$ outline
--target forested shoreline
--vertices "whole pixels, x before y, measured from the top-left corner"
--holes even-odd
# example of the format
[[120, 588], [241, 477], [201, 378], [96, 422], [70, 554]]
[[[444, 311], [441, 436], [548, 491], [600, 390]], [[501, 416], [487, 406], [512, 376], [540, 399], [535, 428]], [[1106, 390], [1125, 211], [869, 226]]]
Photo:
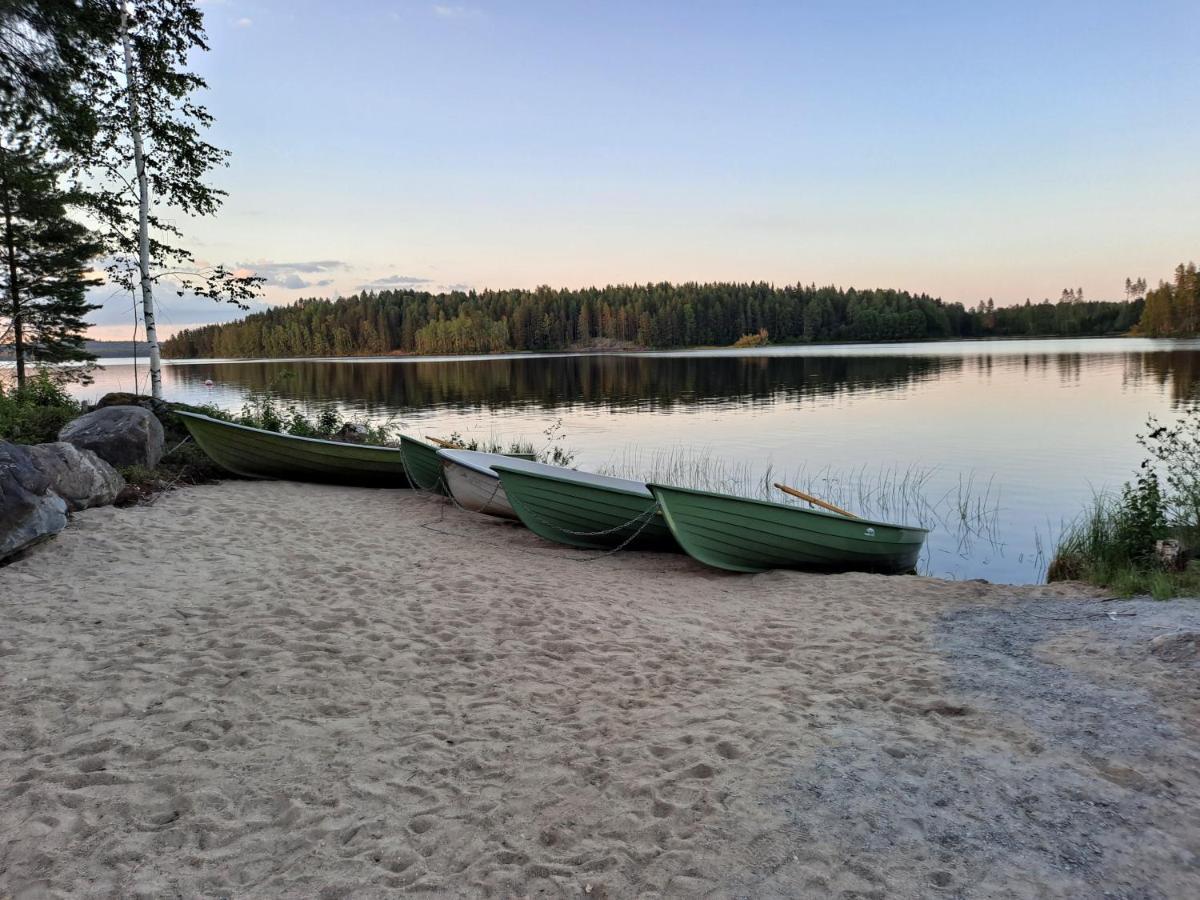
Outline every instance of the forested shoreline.
[[778, 287], [765, 283], [659, 283], [598, 288], [431, 293], [412, 290], [369, 292], [335, 300], [307, 299], [247, 316], [244, 320], [183, 330], [163, 343], [163, 355], [175, 358], [234, 358], [419, 354], [453, 354], [600, 349], [614, 347], [657, 349], [775, 343], [928, 340], [999, 337], [1090, 336], [1127, 333], [1138, 325], [1145, 301], [1087, 301], [1077, 298], [1001, 307], [989, 301], [972, 308], [920, 294], [891, 290], [863, 290], [797, 285]]

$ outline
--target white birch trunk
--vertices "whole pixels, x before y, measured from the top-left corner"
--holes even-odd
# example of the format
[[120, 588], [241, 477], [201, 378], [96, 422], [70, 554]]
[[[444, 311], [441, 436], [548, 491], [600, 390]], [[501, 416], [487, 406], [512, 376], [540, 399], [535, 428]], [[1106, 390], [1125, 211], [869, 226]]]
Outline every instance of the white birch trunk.
[[122, 37], [129, 110], [129, 124], [133, 147], [139, 194], [138, 240], [139, 277], [142, 300], [144, 325], [149, 353], [149, 366], [152, 397], [162, 399], [161, 359], [156, 327], [150, 268], [148, 224], [149, 208], [149, 190], [138, 111], [131, 39], [129, 34], [127, 12], [122, 10]]

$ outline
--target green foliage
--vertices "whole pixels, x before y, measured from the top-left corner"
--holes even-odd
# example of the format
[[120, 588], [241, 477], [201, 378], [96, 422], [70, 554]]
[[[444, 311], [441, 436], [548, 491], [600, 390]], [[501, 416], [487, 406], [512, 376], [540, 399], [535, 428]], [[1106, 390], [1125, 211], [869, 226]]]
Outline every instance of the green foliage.
[[[218, 265], [201, 265], [180, 242], [179, 213], [202, 218], [217, 213], [226, 194], [206, 181], [208, 174], [227, 165], [230, 153], [206, 141], [205, 134], [214, 119], [197, 97], [208, 84], [189, 68], [198, 54], [208, 50], [203, 14], [196, 0], [144, 0], [129, 4], [88, 1], [82, 7], [98, 9], [88, 61], [80, 73], [80, 89], [86, 94], [94, 137], [71, 158], [75, 165], [88, 173], [86, 201], [108, 251], [105, 268], [110, 280], [131, 293], [145, 285], [164, 286], [181, 296], [185, 292], [246, 308], [246, 301], [258, 295], [263, 279]], [[147, 270], [141, 269], [139, 227], [144, 214], [149, 235]], [[147, 181], [149, 210], [140, 209], [138, 157]], [[153, 327], [153, 309], [144, 312], [148, 331]]]
[[1185, 539], [1193, 548], [1200, 549], [1200, 406], [1184, 414], [1172, 425], [1163, 425], [1153, 418], [1148, 421], [1148, 433], [1137, 438], [1150, 455], [1144, 466], [1154, 468], [1165, 484], [1164, 511], [1171, 527], [1184, 534]]
[[[97, 282], [84, 274], [101, 248], [90, 232], [67, 214], [77, 198], [58, 187], [66, 166], [48, 162], [36, 137], [23, 130], [13, 134], [7, 106], [0, 107], [0, 218], [0, 284], [4, 293], [0, 308], [0, 349], [11, 350], [16, 359], [17, 384], [25, 382], [27, 367], [34, 363], [87, 362], [95, 359], [84, 347], [85, 316], [99, 306], [87, 302], [86, 289]], [[73, 371], [85, 375], [86, 367]]]
[[1168, 537], [1179, 541], [1186, 557], [1200, 548], [1200, 410], [1194, 410], [1169, 427], [1150, 419], [1150, 432], [1138, 438], [1149, 454], [1134, 482], [1125, 485], [1119, 496], [1097, 495], [1088, 511], [1065, 529], [1048, 572], [1048, 581], [1078, 579], [1106, 586], [1121, 594], [1147, 593], [1160, 598], [1200, 592], [1200, 568], [1195, 561], [1182, 571], [1166, 571], [1155, 553], [1156, 542]]
[[523, 439], [505, 441], [492, 437], [486, 439], [468, 438], [456, 431], [451, 433], [445, 440], [460, 449], [492, 453], [526, 456], [547, 464], [569, 467], [575, 460], [577, 453], [564, 445], [565, 436], [561, 417], [543, 432], [547, 442], [541, 449], [537, 448], [533, 442]]
[[1163, 495], [1156, 476], [1151, 471], [1142, 471], [1134, 483], [1124, 485], [1121, 496], [1114, 509], [1113, 533], [1114, 549], [1118, 557], [1135, 564], [1145, 564], [1152, 560], [1156, 542], [1166, 537], [1167, 527]]
[[655, 347], [728, 346], [748, 334], [768, 333], [776, 343], [811, 341], [885, 341], [1042, 335], [1092, 335], [1125, 332], [1139, 320], [1143, 302], [1046, 302], [1015, 307], [966, 309], [963, 305], [893, 290], [863, 290], [798, 285], [777, 287], [764, 283], [660, 283], [571, 290], [538, 289], [434, 294], [413, 290], [370, 292], [338, 300], [307, 299], [247, 316], [241, 321], [182, 330], [163, 344], [164, 355], [177, 358], [236, 358], [350, 355], [488, 353], [500, 351], [551, 351], [594, 346]]
[[460, 432], [453, 431], [445, 440], [457, 449], [500, 454], [537, 456], [537, 450], [531, 442], [518, 439], [513, 441], [505, 442], [494, 437], [484, 439], [464, 437]]
[[41, 125], [48, 145], [71, 153], [86, 145], [94, 133], [88, 94], [81, 89], [81, 82], [97, 43], [105, 32], [112, 5], [100, 0], [5, 0], [0, 6], [0, 89], [12, 118]]
[[0, 439], [19, 444], [32, 444], [56, 441], [59, 430], [69, 421], [81, 414], [81, 406], [69, 396], [58, 381], [47, 370], [40, 370], [20, 388], [14, 387], [6, 391], [0, 383]]
[[396, 444], [393, 425], [354, 422], [343, 418], [333, 406], [325, 406], [314, 419], [306, 415], [294, 404], [280, 406], [271, 396], [255, 396], [244, 404], [240, 414], [232, 417], [222, 413], [217, 416], [244, 425], [297, 436], [325, 439], [335, 439], [345, 431], [352, 430], [363, 439], [364, 443], [388, 446]]
[[1160, 281], [1158, 287], [1145, 295], [1145, 309], [1137, 329], [1139, 333], [1152, 337], [1182, 337], [1200, 335], [1200, 278], [1195, 263], [1179, 264], [1175, 271], [1173, 282]]
[[538, 460], [549, 464], [567, 467], [572, 465], [576, 458], [578, 452], [565, 446], [566, 436], [563, 421], [559, 418], [543, 432], [546, 442], [545, 446], [538, 453]]

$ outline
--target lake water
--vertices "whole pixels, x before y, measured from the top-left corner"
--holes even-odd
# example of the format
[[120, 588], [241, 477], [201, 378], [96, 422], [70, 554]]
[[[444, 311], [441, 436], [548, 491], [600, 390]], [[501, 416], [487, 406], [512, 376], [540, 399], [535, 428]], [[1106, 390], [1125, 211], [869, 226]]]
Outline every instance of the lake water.
[[[934, 526], [921, 570], [937, 576], [1011, 582], [1039, 582], [1056, 534], [1097, 490], [1119, 488], [1143, 457], [1135, 438], [1150, 414], [1169, 419], [1200, 400], [1200, 341], [1088, 339], [801, 347], [584, 356], [559, 355], [437, 358], [174, 362], [163, 371], [167, 398], [237, 410], [252, 395], [268, 395], [311, 412], [330, 402], [348, 416], [391, 423], [410, 433], [530, 439], [543, 446], [543, 432], [561, 420], [562, 443], [576, 451], [580, 469], [615, 468], [630, 473], [707, 456], [706, 471], [723, 462], [727, 486], [747, 489], [765, 476], [805, 487], [858, 512]], [[78, 396], [94, 399], [109, 391], [136, 387], [130, 360], [107, 360], [91, 386], [77, 389]]]

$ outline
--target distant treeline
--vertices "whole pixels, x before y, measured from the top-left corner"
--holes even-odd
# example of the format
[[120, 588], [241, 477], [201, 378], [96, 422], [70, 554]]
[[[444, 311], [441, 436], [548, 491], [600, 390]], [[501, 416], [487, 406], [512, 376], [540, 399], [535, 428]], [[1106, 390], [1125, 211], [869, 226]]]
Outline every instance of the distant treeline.
[[560, 350], [612, 346], [663, 348], [730, 345], [744, 336], [765, 331], [771, 342], [885, 341], [1043, 335], [1097, 335], [1127, 332], [1140, 321], [1144, 301], [1118, 302], [1049, 301], [999, 308], [990, 301], [973, 309], [927, 296], [891, 290], [861, 290], [797, 285], [778, 287], [765, 283], [660, 283], [574, 290], [539, 289], [435, 294], [411, 290], [365, 293], [338, 300], [312, 299], [250, 315], [239, 322], [210, 325], [181, 331], [162, 345], [164, 355], [176, 358], [216, 357], [225, 358], [374, 355], [394, 353], [451, 354]]
[[1146, 294], [1144, 312], [1138, 327], [1138, 332], [1152, 337], [1169, 336], [1191, 336], [1200, 335], [1200, 277], [1194, 262], [1176, 267], [1173, 282], [1160, 282], [1158, 287]]

